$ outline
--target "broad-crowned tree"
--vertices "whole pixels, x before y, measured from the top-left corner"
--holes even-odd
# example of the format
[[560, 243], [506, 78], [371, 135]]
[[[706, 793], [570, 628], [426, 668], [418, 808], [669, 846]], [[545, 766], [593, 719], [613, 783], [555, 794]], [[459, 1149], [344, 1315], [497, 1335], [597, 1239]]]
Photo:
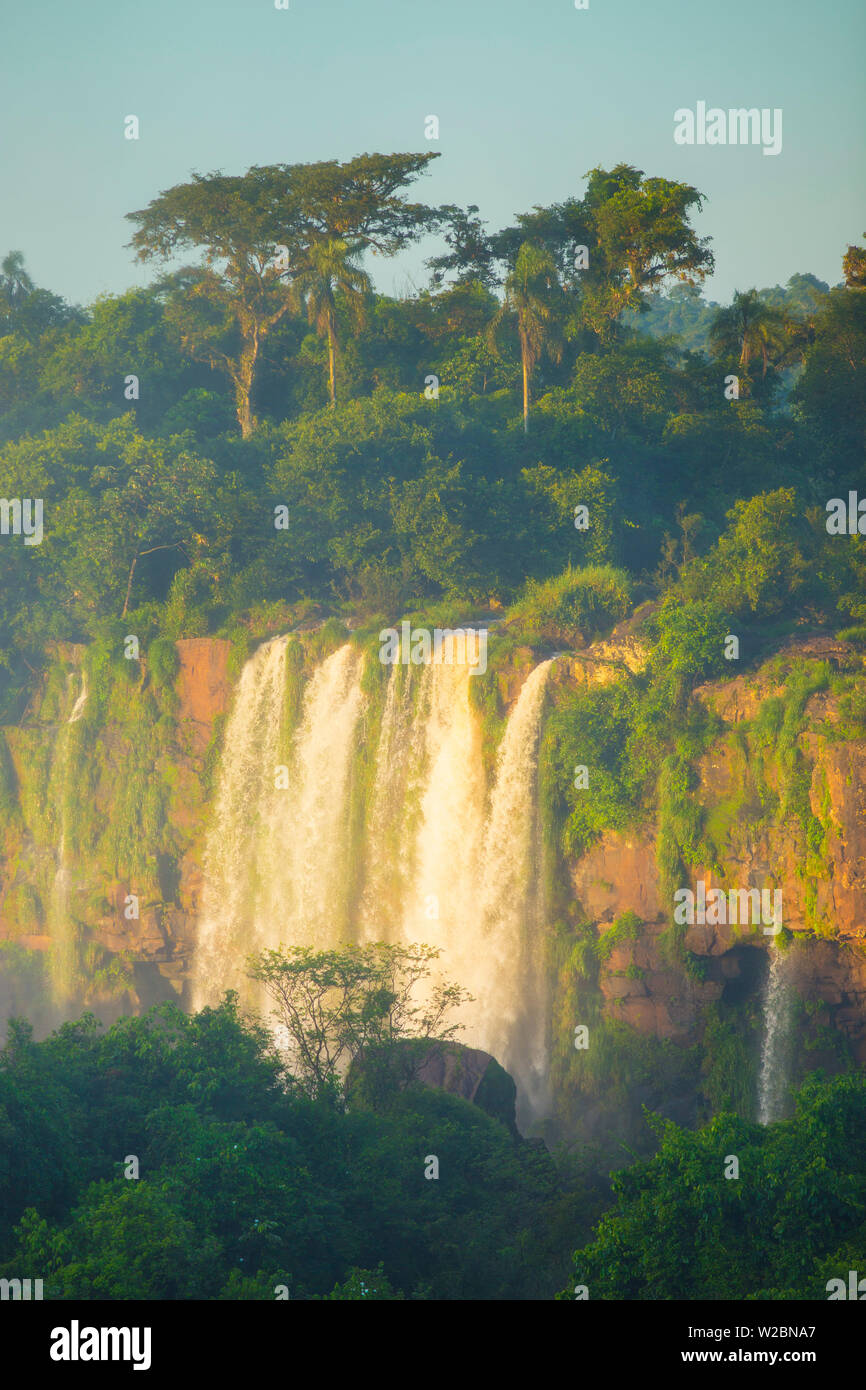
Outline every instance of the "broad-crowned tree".
[[284, 284], [288, 267], [276, 224], [286, 236], [291, 223], [288, 177], [276, 168], [253, 168], [241, 176], [194, 174], [192, 181], [164, 191], [144, 209], [127, 215], [137, 228], [131, 242], [139, 260], [168, 259], [181, 249], [194, 248], [204, 250], [206, 266], [189, 278], [186, 295], [181, 299], [179, 318], [183, 342], [190, 354], [229, 374], [235, 390], [237, 416], [243, 437], [249, 437], [255, 426], [252, 392], [261, 346], [268, 333], [291, 308]]
[[342, 242], [352, 249], [350, 259], [365, 249], [389, 256], [437, 223], [438, 213], [425, 205], [408, 203], [400, 192], [436, 154], [428, 154], [362, 155], [344, 164], [336, 160], [304, 165], [255, 166], [240, 176], [194, 174], [192, 181], [164, 191], [145, 208], [127, 216], [137, 226], [131, 243], [140, 260], [168, 259], [187, 247], [203, 250], [206, 264], [188, 277], [186, 293], [177, 300], [183, 338], [189, 352], [230, 375], [235, 391], [238, 421], [244, 438], [253, 432], [256, 422], [251, 399], [263, 341], [297, 300], [290, 291], [293, 280], [321, 272], [319, 245]]

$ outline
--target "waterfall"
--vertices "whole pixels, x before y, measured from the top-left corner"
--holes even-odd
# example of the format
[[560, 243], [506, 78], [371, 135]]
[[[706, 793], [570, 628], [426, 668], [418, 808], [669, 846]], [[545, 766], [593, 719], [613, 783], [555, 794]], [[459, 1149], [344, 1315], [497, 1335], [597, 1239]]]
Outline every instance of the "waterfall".
[[469, 700], [469, 665], [450, 665], [441, 660], [425, 665], [416, 717], [423, 734], [422, 760], [425, 769], [417, 809], [417, 828], [412, 848], [411, 875], [403, 901], [402, 935], [406, 941], [426, 941], [443, 949], [443, 966], [462, 984], [472, 989], [478, 972], [477, 940], [471, 925], [476, 912], [478, 868], [484, 817], [484, 790], [480, 728]]
[[267, 944], [303, 944], [327, 948], [346, 938], [349, 917], [350, 861], [349, 791], [357, 727], [364, 703], [361, 687], [362, 658], [358, 650], [348, 643], [327, 658], [309, 681], [304, 697], [302, 719], [296, 738], [288, 788], [272, 797], [273, 813], [267, 839], [268, 854], [264, 866], [264, 908], [270, 939]]
[[322, 662], [308, 681], [281, 786], [273, 775], [288, 740], [284, 722], [287, 639], [280, 638], [261, 646], [244, 668], [226, 729], [219, 783], [205, 855], [202, 906], [193, 971], [193, 1007], [215, 1002], [231, 986], [262, 1008], [265, 1001], [244, 982], [245, 957], [270, 946], [300, 944], [324, 949], [348, 940], [428, 943], [442, 952], [426, 989], [445, 977], [475, 996], [454, 1018], [464, 1025], [459, 1040], [493, 1053], [517, 1080], [521, 1118], [530, 1119], [544, 1110], [547, 1083], [545, 959], [536, 786], [538, 746], [545, 686], [552, 662], [544, 662], [529, 675], [506, 724], [491, 789], [486, 786], [480, 721], [470, 699], [471, 660], [456, 662], [447, 647], [425, 665], [394, 665], [389, 675], [362, 828], [351, 824], [352, 786], [366, 701], [361, 688], [362, 655], [349, 643]]
[[348, 792], [356, 726], [362, 707], [360, 654], [348, 643], [326, 659], [307, 685], [299, 727], [286, 766], [279, 761], [284, 734], [287, 637], [266, 642], [245, 665], [226, 730], [216, 805], [205, 851], [203, 903], [192, 970], [194, 1008], [216, 1002], [227, 988], [236, 988], [244, 999], [262, 1001], [245, 977], [246, 956], [283, 943], [330, 945], [339, 937], [347, 913]]
[[424, 721], [415, 717], [414, 703], [419, 686], [427, 693], [427, 682], [414, 666], [395, 664], [389, 677], [377, 748], [374, 781], [366, 830], [364, 876], [360, 915], [360, 939], [367, 942], [380, 940], [395, 941], [401, 938], [403, 906], [411, 884], [412, 856], [406, 849], [414, 840], [417, 828], [417, 806], [423, 786]]
[[[72, 737], [71, 726], [77, 723], [83, 715], [88, 693], [86, 674], [82, 669], [80, 691], [60, 732], [51, 771], [51, 779], [55, 794], [55, 803], [58, 807], [59, 833], [55, 873], [49, 905], [49, 934], [51, 938], [51, 979], [52, 993], [56, 1003], [63, 1004], [71, 998], [75, 983], [75, 937], [69, 909], [70, 870], [67, 863], [68, 795], [69, 760]], [[68, 679], [71, 686], [75, 674], [70, 672]]]
[[363, 907], [363, 939], [427, 943], [441, 948], [435, 976], [459, 983], [475, 997], [453, 1016], [463, 1025], [459, 1040], [492, 1053], [518, 1082], [518, 1117], [526, 1123], [543, 1112], [547, 1103], [547, 1018], [545, 960], [536, 787], [538, 745], [545, 686], [552, 662], [544, 662], [530, 674], [508, 719], [500, 748], [487, 813], [479, 725], [469, 699], [470, 668], [439, 660], [422, 667], [419, 689], [413, 689], [412, 668], [395, 668], [390, 677], [379, 742], [375, 786], [367, 837], [367, 887]]
[[223, 991], [231, 988], [247, 993], [244, 963], [246, 955], [262, 947], [254, 912], [259, 861], [271, 833], [274, 813], [275, 781], [284, 705], [286, 638], [277, 638], [263, 644], [244, 666], [224, 735], [220, 775], [212, 823], [205, 849], [202, 906], [192, 970], [194, 1008], [217, 1002]]
[[82, 717], [86, 703], [88, 692], [86, 672], [82, 669], [81, 676], [81, 688], [70, 715], [68, 722], [70, 724], [74, 724]]
[[485, 836], [481, 903], [482, 943], [490, 985], [481, 1021], [489, 1049], [520, 1083], [519, 1112], [524, 1118], [542, 1113], [548, 1102], [546, 976], [541, 863], [541, 838], [536, 796], [537, 760], [545, 687], [553, 662], [549, 659], [534, 669], [525, 682], [507, 724], [498, 755], [495, 782]]
[[790, 1055], [792, 1012], [792, 996], [788, 977], [790, 953], [781, 954], [774, 939], [770, 946], [770, 959], [764, 997], [763, 1026], [758, 1095], [758, 1122], [765, 1125], [782, 1117], [787, 1093], [788, 1071]]

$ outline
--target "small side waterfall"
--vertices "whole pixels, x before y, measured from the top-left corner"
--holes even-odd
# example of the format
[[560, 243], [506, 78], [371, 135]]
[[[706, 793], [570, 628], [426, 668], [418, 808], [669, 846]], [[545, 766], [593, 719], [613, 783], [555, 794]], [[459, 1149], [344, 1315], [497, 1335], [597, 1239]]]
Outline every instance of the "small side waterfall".
[[81, 688], [70, 715], [68, 722], [70, 724], [74, 724], [82, 717], [86, 704], [88, 693], [87, 678], [86, 673], [83, 669], [81, 672]]
[[791, 1042], [792, 1007], [793, 1003], [789, 978], [790, 966], [790, 951], [782, 955], [774, 939], [770, 947], [769, 967], [764, 998], [764, 1012], [758, 1095], [758, 1121], [765, 1126], [783, 1115], [787, 1089]]
[[[86, 704], [88, 691], [86, 674], [82, 669], [80, 690], [66, 722], [61, 726], [51, 772], [58, 807], [59, 833], [55, 874], [49, 906], [49, 934], [51, 938], [51, 986], [55, 1003], [62, 1005], [71, 998], [75, 981], [75, 938], [69, 908], [70, 870], [67, 862], [69, 761], [73, 735], [72, 728], [82, 717]], [[74, 673], [69, 674], [69, 683], [73, 681]]]

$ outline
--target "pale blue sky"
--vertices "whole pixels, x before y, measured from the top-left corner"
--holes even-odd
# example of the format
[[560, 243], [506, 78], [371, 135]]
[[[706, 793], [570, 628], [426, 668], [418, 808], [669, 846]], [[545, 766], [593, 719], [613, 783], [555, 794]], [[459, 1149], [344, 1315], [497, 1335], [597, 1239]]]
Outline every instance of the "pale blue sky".
[[[81, 303], [150, 279], [125, 247], [131, 229], [122, 216], [197, 171], [242, 172], [248, 165], [350, 157], [361, 152], [438, 149], [442, 155], [414, 195], [432, 202], [476, 203], [493, 228], [504, 225], [519, 211], [581, 193], [587, 169], [626, 160], [650, 174], [690, 181], [708, 196], [699, 230], [712, 236], [718, 270], [706, 293], [727, 300], [734, 289], [783, 282], [797, 270], [837, 282], [844, 248], [866, 231], [866, 77], [866, 9], [861, 0], [725, 0], [590, 0], [589, 11], [575, 11], [572, 0], [290, 0], [289, 11], [276, 11], [272, 0], [0, 0], [0, 250], [21, 249], [36, 281]], [[783, 108], [783, 153], [765, 158], [758, 147], [679, 147], [673, 141], [673, 111], [702, 100], [718, 106]], [[422, 260], [436, 248], [428, 245], [392, 262], [372, 262], [377, 285], [388, 293], [427, 279]], [[138, 143], [123, 139], [123, 118], [134, 112], [142, 123]], [[424, 117], [435, 112], [441, 121], [439, 143], [424, 141]]]

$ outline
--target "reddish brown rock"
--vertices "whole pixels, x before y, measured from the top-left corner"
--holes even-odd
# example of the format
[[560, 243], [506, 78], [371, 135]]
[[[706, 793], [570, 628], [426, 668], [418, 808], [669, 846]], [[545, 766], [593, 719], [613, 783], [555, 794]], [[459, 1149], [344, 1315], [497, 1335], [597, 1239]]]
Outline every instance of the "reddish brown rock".
[[[835, 743], [827, 745], [816, 763], [811, 792], [812, 809], [827, 825], [826, 858], [833, 864], [833, 874], [825, 885], [825, 902], [821, 903], [841, 937], [865, 939], [866, 935], [866, 747], [860, 744]], [[826, 787], [830, 806], [825, 810], [822, 804]]]
[[610, 920], [630, 909], [645, 921], [657, 920], [661, 912], [654, 841], [650, 836], [622, 836], [614, 832], [605, 832], [599, 841], [574, 867], [573, 881], [576, 894], [590, 920]]
[[215, 718], [227, 710], [231, 699], [231, 684], [228, 674], [228, 659], [231, 645], [226, 641], [212, 638], [190, 638], [176, 642], [180, 663], [176, 684], [180, 705], [177, 721], [189, 731], [192, 752], [202, 753], [207, 744]]

